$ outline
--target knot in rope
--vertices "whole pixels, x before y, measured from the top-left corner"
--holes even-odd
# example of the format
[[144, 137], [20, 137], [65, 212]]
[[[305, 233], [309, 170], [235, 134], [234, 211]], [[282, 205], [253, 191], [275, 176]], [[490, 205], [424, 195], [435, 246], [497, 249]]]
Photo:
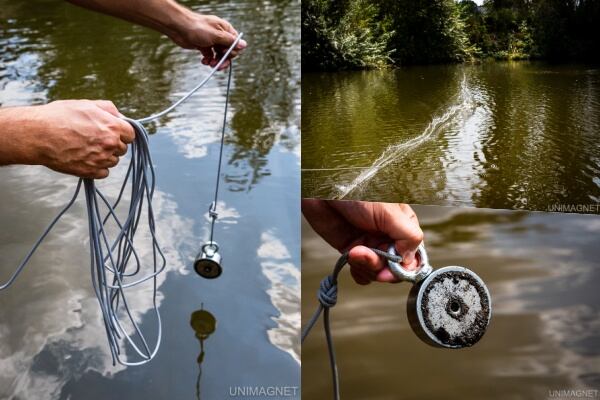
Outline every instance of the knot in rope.
[[335, 306], [337, 302], [337, 284], [331, 275], [329, 275], [322, 280], [320, 284], [320, 288], [318, 292], [318, 298], [323, 307], [330, 308]]

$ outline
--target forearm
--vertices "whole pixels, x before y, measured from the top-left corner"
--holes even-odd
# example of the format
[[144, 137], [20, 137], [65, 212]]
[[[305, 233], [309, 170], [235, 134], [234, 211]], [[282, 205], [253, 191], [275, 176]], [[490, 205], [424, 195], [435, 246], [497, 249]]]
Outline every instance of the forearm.
[[72, 3], [80, 6], [86, 8], [123, 19], [158, 31], [172, 38], [180, 35], [186, 25], [190, 23], [193, 16], [192, 11], [173, 0], [66, 0]]
[[36, 112], [37, 107], [9, 107], [0, 109], [0, 165], [23, 164], [36, 164], [35, 160], [39, 159], [38, 139], [40, 134], [40, 128], [34, 117]]

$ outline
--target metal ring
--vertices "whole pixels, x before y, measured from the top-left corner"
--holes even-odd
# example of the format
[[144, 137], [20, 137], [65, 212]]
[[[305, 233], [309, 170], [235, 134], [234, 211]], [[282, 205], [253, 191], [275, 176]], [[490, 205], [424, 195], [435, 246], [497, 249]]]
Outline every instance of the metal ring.
[[[406, 270], [400, 263], [388, 259], [388, 265], [393, 274], [402, 281], [405, 281], [413, 283], [418, 283], [427, 277], [433, 270], [432, 266], [429, 263], [427, 253], [425, 249], [424, 243], [421, 243], [417, 249], [416, 256], [418, 257], [419, 263], [417, 270], [411, 271]], [[397, 255], [395, 244], [391, 244], [387, 252], [395, 256]]]
[[212, 254], [216, 253], [219, 249], [219, 245], [215, 242], [213, 241], [209, 241], [202, 246], [202, 251], [208, 254], [205, 249], [208, 248], [209, 248], [214, 251], [213, 252]]

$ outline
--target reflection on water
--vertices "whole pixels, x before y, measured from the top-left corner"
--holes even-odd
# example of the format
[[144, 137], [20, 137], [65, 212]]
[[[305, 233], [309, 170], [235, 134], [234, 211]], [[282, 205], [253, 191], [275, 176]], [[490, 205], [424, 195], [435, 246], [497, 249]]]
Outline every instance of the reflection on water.
[[598, 70], [579, 66], [550, 66], [534, 63], [491, 63], [475, 66], [464, 65], [417, 67], [398, 70], [305, 74], [303, 85], [304, 112], [303, 119], [302, 189], [304, 197], [330, 197], [385, 201], [398, 201], [446, 205], [471, 205], [482, 207], [547, 210], [556, 204], [596, 204], [600, 202], [600, 145], [596, 137], [600, 127], [600, 74]]
[[[600, 389], [600, 296], [597, 288], [600, 283], [600, 251], [596, 243], [600, 230], [600, 217], [568, 214], [548, 214], [511, 211], [465, 209], [434, 206], [414, 206], [424, 231], [430, 261], [434, 267], [462, 265], [474, 270], [488, 285], [494, 306], [494, 315], [485, 336], [472, 349], [448, 350], [433, 348], [420, 341], [410, 329], [405, 312], [408, 284], [374, 284], [364, 287], [354, 284], [348, 273], [342, 273], [337, 305], [332, 312], [332, 323], [341, 378], [342, 399], [441, 398], [548, 398], [550, 390], [573, 389]], [[302, 228], [302, 257], [303, 263], [302, 288], [303, 324], [307, 320], [317, 303], [315, 294], [321, 278], [331, 271], [338, 255], [305, 224]], [[326, 399], [331, 390], [325, 341], [320, 324], [303, 345], [303, 399]], [[396, 379], [403, 376], [415, 379]]]
[[204, 343], [216, 329], [216, 318], [209, 311], [205, 310], [202, 308], [193, 312], [190, 320], [190, 324], [195, 333], [196, 338], [200, 341], [200, 353], [197, 359], [198, 367], [198, 376], [196, 386], [196, 398], [200, 399], [201, 388], [202, 366], [204, 359], [205, 352]]
[[[159, 301], [164, 330], [161, 351], [151, 364], [136, 368], [113, 367], [90, 279], [85, 208], [82, 197], [60, 223], [14, 287], [0, 295], [0, 398], [38, 399], [97, 398], [192, 398], [196, 395], [198, 342], [189, 332], [190, 316], [201, 302], [219, 318], [219, 332], [210, 338], [210, 348], [203, 360], [202, 397], [224, 398], [232, 385], [298, 386], [299, 377], [299, 271], [298, 216], [299, 104], [299, 1], [247, 1], [242, 2], [186, 1], [192, 8], [221, 15], [245, 32], [250, 48], [235, 64], [230, 122], [227, 132], [223, 171], [224, 187], [215, 235], [222, 245], [224, 273], [218, 282], [207, 282], [196, 276], [190, 267], [201, 243], [208, 239], [207, 209], [212, 197], [227, 74], [221, 74], [176, 111], [152, 126], [151, 149], [156, 169], [158, 186], [154, 201], [158, 238], [167, 258], [168, 272], [159, 278]], [[56, 1], [14, 2], [0, 0], [0, 106], [38, 104], [65, 98], [106, 98], [114, 101], [124, 114], [140, 118], [162, 109], [195, 84], [207, 73], [195, 52], [178, 50], [170, 41], [149, 30]], [[0, 220], [4, 229], [0, 233], [0, 281], [4, 281], [49, 221], [71, 196], [76, 180], [38, 167], [10, 167], [0, 169]], [[142, 330], [154, 331], [149, 293], [142, 289], [129, 295]], [[99, 187], [110, 196], [115, 195], [125, 170], [119, 165]], [[147, 241], [147, 232], [139, 231], [140, 244]]]

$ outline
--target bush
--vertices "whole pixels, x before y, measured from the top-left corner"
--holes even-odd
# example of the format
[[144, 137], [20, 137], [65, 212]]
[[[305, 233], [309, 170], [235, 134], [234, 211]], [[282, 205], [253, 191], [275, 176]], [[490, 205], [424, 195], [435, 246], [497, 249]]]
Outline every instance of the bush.
[[390, 62], [388, 43], [393, 33], [386, 30], [383, 22], [378, 21], [379, 13], [377, 6], [366, 0], [351, 0], [345, 3], [322, 0], [302, 1], [302, 70], [321, 69], [337, 69], [381, 68]]

